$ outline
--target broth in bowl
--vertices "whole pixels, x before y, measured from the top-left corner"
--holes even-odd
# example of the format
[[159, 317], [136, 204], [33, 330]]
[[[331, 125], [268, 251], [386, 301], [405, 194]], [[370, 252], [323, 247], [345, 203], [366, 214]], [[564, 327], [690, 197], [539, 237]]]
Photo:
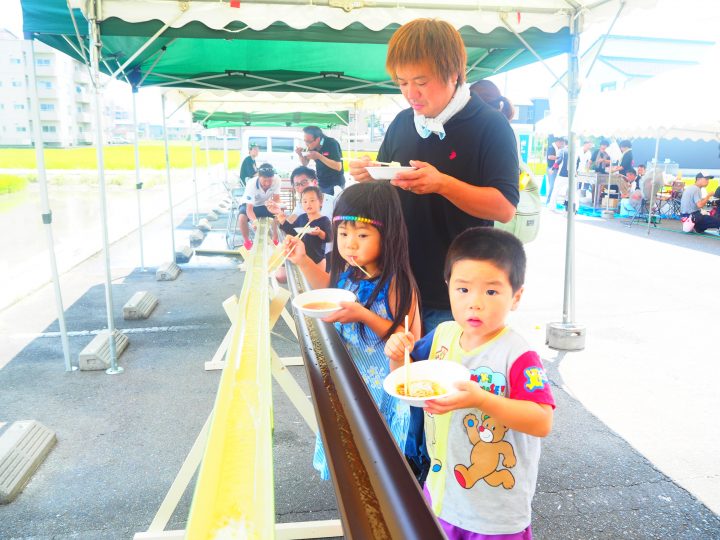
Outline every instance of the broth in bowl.
[[340, 309], [340, 305], [336, 303], [332, 302], [319, 301], [317, 302], [310, 302], [303, 305], [302, 307], [306, 309], [313, 310], [335, 310]]

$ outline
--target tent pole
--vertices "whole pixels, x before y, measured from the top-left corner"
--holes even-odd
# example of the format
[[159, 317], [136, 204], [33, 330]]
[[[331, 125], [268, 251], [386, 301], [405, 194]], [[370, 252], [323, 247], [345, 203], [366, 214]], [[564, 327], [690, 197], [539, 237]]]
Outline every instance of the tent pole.
[[205, 141], [205, 148], [206, 170], [207, 175], [206, 180], [206, 185], [208, 185], [210, 181], [211, 174], [210, 169], [211, 165], [210, 161], [209, 144], [209, 132], [206, 128], [204, 131]]
[[113, 311], [112, 282], [109, 248], [106, 190], [104, 166], [103, 134], [101, 85], [99, 67], [99, 58], [101, 54], [102, 43], [100, 41], [99, 30], [96, 11], [98, 6], [95, 1], [88, 2], [89, 10], [88, 19], [89, 27], [91, 70], [94, 92], [94, 100], [96, 120], [95, 138], [100, 202], [103, 248], [105, 267], [105, 295], [109, 337], [108, 338], [110, 358], [110, 367], [106, 370], [106, 374], [119, 374], [125, 370], [117, 364], [117, 356], [115, 338], [115, 331]]
[[195, 207], [195, 211], [193, 217], [193, 224], [197, 225], [199, 214], [198, 192], [197, 183], [197, 170], [196, 147], [194, 123], [191, 123], [191, 128], [190, 132], [191, 140], [191, 145], [192, 153], [191, 151], [192, 161], [192, 177], [194, 192]]
[[[652, 179], [652, 183], [650, 191], [650, 198], [648, 210], [648, 217], [647, 234], [650, 235], [650, 230], [652, 219], [652, 210], [654, 202], [655, 190], [656, 173], [658, 168], [659, 150], [660, 134], [658, 133], [656, 137], [655, 151], [654, 156], [654, 163]], [[640, 186], [641, 191], [643, 186]]]
[[68, 337], [65, 320], [63, 303], [53, 237], [52, 224], [52, 212], [50, 208], [44, 156], [44, 149], [40, 118], [38, 93], [37, 92], [34, 40], [31, 36], [29, 40], [30, 53], [29, 58], [32, 67], [28, 72], [31, 97], [30, 105], [32, 114], [33, 134], [37, 168], [42, 220], [46, 234], [55, 299], [64, 358], [65, 371], [70, 372], [77, 369], [71, 362]]
[[225, 126], [223, 129], [223, 144], [224, 166], [224, 179], [226, 186], [228, 182], [228, 152], [227, 133], [227, 129]]
[[576, 160], [576, 147], [575, 142], [576, 136], [573, 130], [573, 122], [577, 105], [579, 90], [578, 72], [579, 66], [578, 56], [579, 48], [579, 17], [571, 17], [570, 26], [572, 40], [571, 51], [568, 57], [568, 182], [567, 228], [566, 239], [565, 279], [563, 309], [563, 323], [574, 323], [575, 315], [574, 289], [575, 267], [575, 224]]
[[136, 183], [137, 208], [138, 212], [138, 232], [140, 247], [140, 261], [141, 271], [145, 271], [144, 258], [143, 233], [143, 226], [141, 206], [141, 192], [143, 184], [141, 180], [139, 153], [139, 132], [137, 120], [137, 116], [136, 95], [138, 91], [138, 87], [132, 86], [132, 106], [134, 137], [134, 153], [135, 161]]
[[169, 147], [165, 109], [166, 99], [165, 93], [163, 93], [161, 97], [162, 107], [162, 120], [166, 167], [166, 174], [168, 190], [169, 215], [170, 223], [171, 242], [172, 252], [171, 262], [175, 263], [176, 252], [175, 245], [173, 209], [170, 163], [169, 156]]

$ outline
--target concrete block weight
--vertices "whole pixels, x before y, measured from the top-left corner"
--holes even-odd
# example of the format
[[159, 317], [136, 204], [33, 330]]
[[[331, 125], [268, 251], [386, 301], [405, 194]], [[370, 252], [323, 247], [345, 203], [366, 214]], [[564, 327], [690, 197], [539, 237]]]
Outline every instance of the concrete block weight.
[[191, 245], [198, 245], [203, 242], [206, 236], [204, 232], [198, 229], [195, 229], [189, 236], [189, 241]]
[[52, 448], [56, 441], [55, 433], [39, 422], [33, 420], [15, 421], [0, 436], [0, 504], [7, 504], [14, 500], [26, 485]]
[[208, 219], [204, 218], [202, 218], [198, 221], [197, 228], [204, 232], [209, 232], [212, 228], [210, 224], [209, 223]]
[[123, 307], [123, 316], [125, 320], [132, 320], [147, 319], [158, 304], [158, 299], [153, 295], [147, 291], [137, 291]]
[[194, 254], [194, 250], [188, 245], [181, 247], [175, 254], [175, 263], [188, 263]]
[[213, 210], [206, 214], [206, 219], [209, 221], [217, 221], [218, 219], [218, 214]]
[[[104, 370], [110, 367], [111, 362], [110, 355], [110, 333], [106, 330], [99, 333], [79, 354], [79, 370]], [[118, 330], [115, 330], [113, 335], [115, 344], [116, 357], [119, 358], [129, 344], [129, 340], [127, 336]]]
[[181, 271], [181, 270], [177, 264], [173, 262], [162, 264], [157, 270], [156, 273], [156, 281], [171, 281], [176, 279]]

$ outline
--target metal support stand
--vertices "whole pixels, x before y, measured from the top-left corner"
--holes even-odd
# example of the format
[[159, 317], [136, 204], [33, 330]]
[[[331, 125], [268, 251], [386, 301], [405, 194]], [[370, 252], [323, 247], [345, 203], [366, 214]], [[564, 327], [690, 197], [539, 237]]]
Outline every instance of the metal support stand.
[[173, 206], [171, 180], [168, 137], [166, 121], [166, 112], [165, 108], [166, 102], [166, 97], [163, 92], [161, 99], [162, 103], [162, 120], [164, 144], [165, 154], [167, 186], [168, 190], [169, 212], [171, 240], [172, 256], [170, 261], [174, 263], [176, 255], [175, 242], [175, 236], [173, 210]]
[[44, 158], [44, 153], [36, 79], [36, 70], [34, 46], [34, 40], [30, 38], [29, 43], [30, 51], [29, 60], [32, 67], [29, 71], [29, 87], [31, 94], [31, 109], [33, 117], [32, 126], [37, 166], [39, 190], [41, 206], [41, 215], [46, 235], [56, 306], [65, 366], [65, 371], [71, 372], [77, 370], [77, 366], [73, 366], [71, 362], [68, 337], [65, 320], [63, 303], [53, 237], [52, 224], [52, 212], [50, 208], [46, 172]]
[[[101, 55], [102, 45], [99, 32], [97, 8], [95, 2], [88, 2], [89, 9], [88, 18], [90, 41], [89, 47], [91, 63], [91, 70], [94, 92], [94, 100], [96, 120], [96, 137], [95, 142], [96, 148], [102, 230], [102, 236], [105, 267], [105, 295], [109, 336], [113, 336], [115, 332], [113, 309], [112, 282], [109, 249], [106, 190], [104, 170], [103, 133], [103, 123], [101, 91], [102, 90], [99, 69], [99, 59]], [[110, 367], [106, 370], [107, 374], [118, 374], [123, 373], [124, 369], [117, 365], [117, 356], [115, 340], [109, 339], [109, 351]]]
[[584, 348], [585, 338], [585, 327], [574, 322], [575, 316], [575, 255], [574, 251], [576, 180], [576, 158], [575, 135], [572, 129], [579, 91], [578, 76], [578, 59], [581, 16], [579, 12], [570, 15], [570, 30], [572, 38], [572, 45], [568, 60], [568, 168], [569, 178], [567, 216], [565, 270], [563, 310], [563, 323], [549, 323], [547, 327], [546, 344], [552, 348], [562, 350], [580, 350]]
[[139, 153], [139, 133], [137, 121], [136, 100], [136, 95], [138, 91], [137, 87], [132, 86], [132, 106], [134, 137], [134, 149], [136, 180], [136, 188], [138, 219], [138, 232], [140, 247], [140, 261], [141, 271], [145, 271], [144, 258], [143, 233], [143, 225], [141, 207], [141, 192], [143, 184], [141, 180]]

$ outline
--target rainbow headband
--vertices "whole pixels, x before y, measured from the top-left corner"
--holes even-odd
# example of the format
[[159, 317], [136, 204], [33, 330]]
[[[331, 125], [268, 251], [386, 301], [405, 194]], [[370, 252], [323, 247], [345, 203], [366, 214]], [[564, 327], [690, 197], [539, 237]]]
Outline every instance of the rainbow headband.
[[333, 222], [342, 221], [353, 221], [371, 224], [377, 227], [382, 227], [383, 223], [380, 221], [358, 216], [350, 216], [344, 215], [346, 216], [337, 216], [333, 217]]

